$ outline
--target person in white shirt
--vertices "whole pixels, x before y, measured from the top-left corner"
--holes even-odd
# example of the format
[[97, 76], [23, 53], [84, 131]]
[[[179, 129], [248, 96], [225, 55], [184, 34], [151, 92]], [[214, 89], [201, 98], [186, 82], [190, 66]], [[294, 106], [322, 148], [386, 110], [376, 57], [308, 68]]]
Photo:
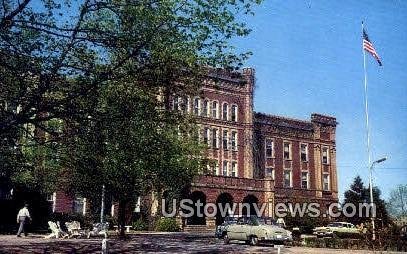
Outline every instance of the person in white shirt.
[[19, 228], [17, 233], [17, 237], [21, 237], [21, 233], [24, 232], [25, 236], [27, 236], [27, 233], [25, 229], [25, 224], [29, 221], [27, 220], [31, 220], [31, 217], [28, 209], [28, 205], [26, 202], [25, 205], [22, 209], [20, 209], [17, 215], [17, 223], [20, 223]]

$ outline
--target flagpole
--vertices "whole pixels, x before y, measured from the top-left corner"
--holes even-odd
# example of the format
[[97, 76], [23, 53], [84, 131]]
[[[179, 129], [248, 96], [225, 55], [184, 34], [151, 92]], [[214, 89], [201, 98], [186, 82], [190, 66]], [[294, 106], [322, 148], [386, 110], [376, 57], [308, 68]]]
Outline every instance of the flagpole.
[[[371, 162], [370, 141], [370, 135], [369, 120], [368, 99], [368, 84], [367, 80], [366, 61], [366, 53], [363, 44], [363, 38], [362, 41], [362, 48], [364, 63], [364, 87], [365, 109], [366, 127], [367, 147], [368, 161], [367, 166], [369, 170], [369, 174], [370, 204], [371, 209], [373, 209], [372, 212], [374, 211], [373, 207], [374, 203], [373, 198], [373, 192], [372, 183], [373, 185], [372, 176], [372, 169]], [[371, 217], [372, 227], [372, 240], [375, 240], [376, 237], [375, 232], [375, 224], [374, 217], [373, 213]], [[362, 36], [364, 32], [364, 25], [362, 20]]]

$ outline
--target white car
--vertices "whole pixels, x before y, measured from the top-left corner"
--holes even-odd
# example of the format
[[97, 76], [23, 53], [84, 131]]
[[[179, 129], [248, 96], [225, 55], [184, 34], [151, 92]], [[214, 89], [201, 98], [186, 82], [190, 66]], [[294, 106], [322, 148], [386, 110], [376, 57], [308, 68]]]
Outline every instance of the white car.
[[226, 229], [226, 233], [224, 236], [224, 241], [227, 245], [231, 240], [235, 240], [244, 241], [252, 245], [256, 245], [260, 242], [270, 242], [276, 244], [283, 244], [288, 241], [292, 241], [292, 236], [291, 232], [280, 227], [275, 224], [274, 220], [270, 219], [263, 218], [259, 218], [253, 216], [249, 217], [244, 217], [238, 218], [237, 223], [229, 225]]

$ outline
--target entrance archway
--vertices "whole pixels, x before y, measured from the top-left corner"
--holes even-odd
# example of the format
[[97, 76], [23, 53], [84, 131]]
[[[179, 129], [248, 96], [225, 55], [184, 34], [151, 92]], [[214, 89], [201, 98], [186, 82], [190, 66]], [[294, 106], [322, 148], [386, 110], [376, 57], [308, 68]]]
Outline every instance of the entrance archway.
[[[248, 204], [248, 208], [247, 205], [245, 205], [243, 207], [242, 212], [244, 216], [256, 215], [255, 205], [258, 205], [258, 199], [255, 195], [249, 194], [243, 200], [243, 204]], [[257, 208], [260, 209], [260, 207]]]
[[227, 193], [223, 193], [219, 195], [216, 201], [216, 204], [218, 209], [216, 215], [216, 225], [219, 225], [223, 223], [226, 216], [228, 216], [230, 211], [227, 207], [231, 207], [229, 208], [232, 209], [233, 202], [233, 198], [231, 194]]
[[[199, 191], [195, 191], [190, 194], [190, 198], [193, 202], [193, 207], [192, 207], [194, 211], [193, 216], [188, 218], [187, 220], [187, 224], [190, 225], [206, 225], [206, 220], [204, 212], [204, 207], [206, 204], [206, 196], [203, 192]], [[203, 204], [199, 208], [195, 205], [198, 201]], [[202, 216], [198, 216], [199, 213]]]

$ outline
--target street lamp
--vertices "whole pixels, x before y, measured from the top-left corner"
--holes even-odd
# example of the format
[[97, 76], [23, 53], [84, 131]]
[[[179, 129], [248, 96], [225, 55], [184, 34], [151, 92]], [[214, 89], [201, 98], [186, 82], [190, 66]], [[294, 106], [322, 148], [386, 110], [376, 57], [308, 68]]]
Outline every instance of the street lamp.
[[[374, 201], [373, 200], [373, 190], [372, 177], [372, 173], [374, 165], [385, 161], [387, 158], [388, 157], [384, 157], [382, 158], [377, 160], [372, 162], [372, 163], [370, 166], [370, 176], [369, 180], [370, 190], [370, 206], [373, 210]], [[374, 216], [376, 216], [372, 214], [371, 218], [372, 226], [372, 231], [373, 235], [372, 236], [372, 240], [375, 240], [376, 238], [375, 229], [375, 225]]]

